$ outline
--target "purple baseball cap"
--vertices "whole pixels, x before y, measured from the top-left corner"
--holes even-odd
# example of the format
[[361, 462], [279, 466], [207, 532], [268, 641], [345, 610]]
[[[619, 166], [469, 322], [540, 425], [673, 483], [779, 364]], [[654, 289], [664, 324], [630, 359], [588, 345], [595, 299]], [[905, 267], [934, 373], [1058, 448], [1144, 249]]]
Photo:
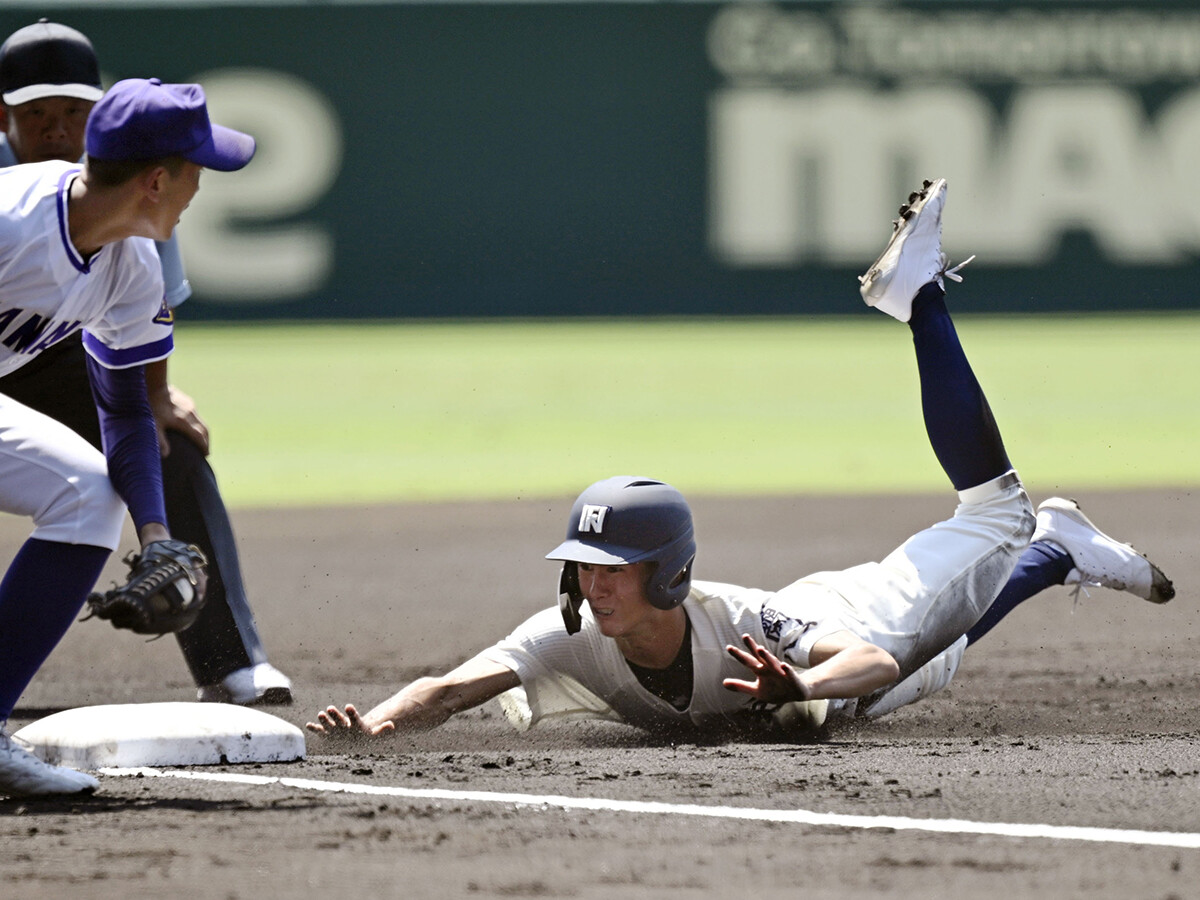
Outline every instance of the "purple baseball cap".
[[103, 160], [137, 160], [176, 156], [216, 171], [235, 171], [246, 165], [254, 155], [256, 147], [254, 137], [210, 122], [203, 90], [198, 84], [164, 84], [157, 78], [124, 80], [116, 83], [92, 109], [86, 128], [86, 151], [88, 156]]

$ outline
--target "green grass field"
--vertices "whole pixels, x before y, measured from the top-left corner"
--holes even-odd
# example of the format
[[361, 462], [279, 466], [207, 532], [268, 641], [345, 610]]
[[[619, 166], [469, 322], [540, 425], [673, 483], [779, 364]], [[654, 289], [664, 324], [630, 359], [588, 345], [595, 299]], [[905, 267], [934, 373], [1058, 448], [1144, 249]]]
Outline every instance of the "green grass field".
[[[180, 326], [171, 379], [195, 397], [213, 432], [213, 464], [231, 506], [262, 506], [571, 496], [596, 478], [625, 472], [666, 478], [688, 494], [919, 491], [947, 486], [924, 437], [908, 330], [882, 315], [838, 319], [573, 321]], [[1029, 484], [1043, 490], [1200, 485], [1200, 456], [1194, 448], [1200, 428], [1200, 315], [1049, 317], [962, 316], [958, 328], [1005, 436], [1010, 455]]]

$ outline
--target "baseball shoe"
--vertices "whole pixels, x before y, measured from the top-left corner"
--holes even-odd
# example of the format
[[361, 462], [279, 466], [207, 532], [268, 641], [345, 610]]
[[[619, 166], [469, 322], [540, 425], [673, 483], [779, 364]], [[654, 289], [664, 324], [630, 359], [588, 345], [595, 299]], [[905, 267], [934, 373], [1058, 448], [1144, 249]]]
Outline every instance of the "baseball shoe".
[[1160, 569], [1128, 544], [1121, 543], [1100, 531], [1073, 500], [1055, 497], [1047, 500], [1038, 506], [1037, 525], [1032, 541], [1045, 540], [1061, 546], [1070, 556], [1075, 567], [1068, 575], [1065, 584], [1102, 587], [1128, 592], [1154, 603], [1165, 603], [1175, 596], [1173, 584]]
[[924, 285], [935, 281], [944, 289], [943, 277], [962, 282], [957, 271], [971, 261], [973, 256], [952, 269], [947, 268], [949, 261], [941, 248], [941, 217], [945, 202], [947, 186], [945, 178], [924, 182], [922, 189], [909, 195], [908, 202], [899, 208], [899, 217], [893, 223], [893, 234], [882, 254], [859, 279], [861, 295], [868, 306], [873, 306], [903, 322], [909, 322], [913, 298]]
[[94, 792], [99, 786], [98, 780], [89, 774], [66, 767], [51, 765], [43, 761], [20, 745], [13, 737], [0, 730], [0, 795], [11, 797], [30, 797], [64, 795]]
[[221, 702], [246, 706], [267, 705], [290, 705], [293, 701], [290, 679], [272, 665], [266, 662], [236, 670], [216, 684], [203, 686], [198, 689], [199, 702]]

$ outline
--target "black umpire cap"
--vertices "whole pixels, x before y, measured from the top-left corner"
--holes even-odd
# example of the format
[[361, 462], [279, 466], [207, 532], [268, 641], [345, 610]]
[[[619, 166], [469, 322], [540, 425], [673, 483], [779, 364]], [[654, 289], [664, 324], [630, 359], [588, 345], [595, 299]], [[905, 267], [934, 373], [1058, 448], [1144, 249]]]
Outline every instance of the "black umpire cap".
[[64, 25], [50, 22], [44, 18], [15, 32], [0, 47], [0, 96], [5, 104], [13, 106], [48, 97], [62, 96], [97, 102], [103, 95], [98, 61], [90, 40], [79, 31]]

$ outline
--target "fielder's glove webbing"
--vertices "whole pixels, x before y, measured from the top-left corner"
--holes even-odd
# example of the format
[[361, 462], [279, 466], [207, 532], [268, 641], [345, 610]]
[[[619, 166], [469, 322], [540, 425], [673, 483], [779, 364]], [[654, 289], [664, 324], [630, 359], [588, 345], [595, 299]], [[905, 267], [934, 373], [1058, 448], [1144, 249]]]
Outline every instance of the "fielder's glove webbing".
[[194, 622], [203, 606], [206, 583], [206, 558], [197, 546], [174, 540], [161, 540], [146, 544], [141, 553], [130, 552], [123, 561], [132, 569], [127, 582], [104, 593], [92, 593], [87, 600], [89, 612], [85, 619], [95, 617], [111, 621], [114, 627], [141, 634], [160, 635], [184, 630]]

